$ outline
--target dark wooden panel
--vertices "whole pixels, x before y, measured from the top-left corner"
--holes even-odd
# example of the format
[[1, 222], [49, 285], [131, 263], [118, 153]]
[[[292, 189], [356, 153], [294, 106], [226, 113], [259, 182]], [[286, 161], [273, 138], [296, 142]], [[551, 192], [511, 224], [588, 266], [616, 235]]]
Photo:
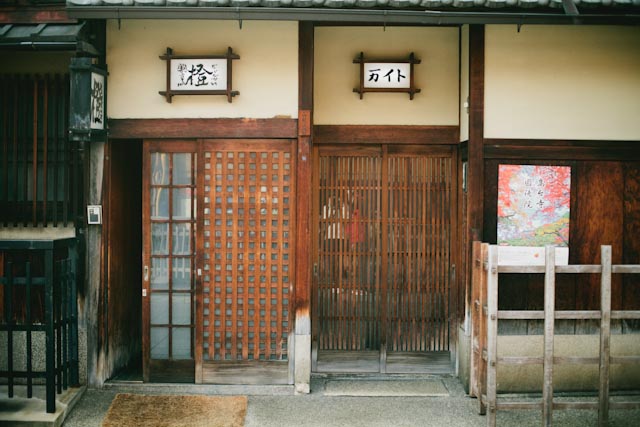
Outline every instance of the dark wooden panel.
[[314, 127], [314, 143], [323, 144], [441, 144], [459, 144], [459, 126], [389, 126], [367, 125], [319, 125]]
[[152, 360], [149, 361], [150, 376], [149, 379], [144, 381], [163, 383], [194, 383], [195, 375], [194, 361], [192, 360], [175, 361], [167, 360]]
[[109, 119], [109, 138], [114, 139], [128, 139], [151, 138], [166, 139], [175, 138], [297, 138], [297, 120], [285, 118], [261, 119], [225, 118], [219, 119]]
[[[600, 262], [600, 245], [612, 245], [612, 264], [618, 264], [622, 261], [623, 227], [623, 168], [621, 163], [609, 162], [582, 162], [572, 169], [572, 177], [577, 174], [577, 211], [572, 214], [570, 228], [575, 232], [570, 236], [575, 240], [570, 243], [570, 262], [584, 264]], [[599, 275], [580, 276], [577, 283], [578, 290], [576, 309], [583, 310], [599, 309], [600, 293], [600, 280]], [[617, 275], [612, 278], [612, 309], [619, 309], [621, 302], [621, 278]]]
[[[640, 230], [640, 163], [628, 163], [624, 165], [624, 253], [622, 261], [626, 264], [636, 264], [640, 263], [640, 239], [638, 238]], [[622, 304], [622, 310], [640, 310], [640, 275], [633, 275], [629, 274], [623, 276]], [[640, 320], [623, 322], [625, 330], [631, 330], [638, 331], [640, 328]]]
[[142, 175], [141, 171], [142, 159], [141, 141], [136, 142], [110, 142], [110, 167], [107, 171], [109, 184], [108, 193], [108, 210], [105, 214], [105, 222], [108, 222], [107, 234], [107, 271], [108, 283], [107, 310], [108, 354], [114, 371], [122, 367], [140, 356], [142, 348], [142, 321], [141, 310], [142, 268], [140, 255], [142, 251]]

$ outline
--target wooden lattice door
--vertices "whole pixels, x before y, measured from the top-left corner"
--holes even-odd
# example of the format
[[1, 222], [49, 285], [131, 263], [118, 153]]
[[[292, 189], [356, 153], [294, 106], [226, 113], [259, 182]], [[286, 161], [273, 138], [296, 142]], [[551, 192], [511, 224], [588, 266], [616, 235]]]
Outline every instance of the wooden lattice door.
[[294, 159], [291, 141], [249, 140], [195, 140], [191, 141], [145, 141], [144, 160], [145, 164], [143, 226], [144, 244], [143, 329], [144, 381], [222, 383], [289, 383], [288, 353], [291, 322], [290, 305], [292, 298], [294, 207]]
[[223, 383], [228, 382], [249, 382], [284, 383], [289, 382], [287, 361], [289, 336], [293, 265], [294, 172], [291, 142], [263, 141], [220, 141], [203, 141], [202, 149], [203, 169], [199, 184], [203, 188], [199, 222], [203, 235], [200, 251], [203, 272], [202, 289], [198, 296], [202, 312], [197, 332], [198, 340], [196, 355], [200, 369], [196, 369], [197, 378], [203, 382]]
[[450, 274], [452, 262], [452, 221], [455, 211], [454, 185], [455, 169], [454, 153], [450, 148], [428, 147], [373, 146], [365, 147], [321, 146], [315, 150], [315, 186], [318, 190], [314, 199], [315, 237], [314, 311], [313, 334], [318, 351], [381, 352], [380, 364], [386, 363], [386, 352], [445, 352], [449, 350], [449, 312]]

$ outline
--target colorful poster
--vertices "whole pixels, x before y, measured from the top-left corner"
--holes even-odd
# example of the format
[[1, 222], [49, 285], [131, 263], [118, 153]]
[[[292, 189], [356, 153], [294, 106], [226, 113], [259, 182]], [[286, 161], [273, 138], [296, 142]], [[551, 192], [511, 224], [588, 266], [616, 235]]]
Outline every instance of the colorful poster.
[[554, 245], [558, 247], [568, 247], [569, 241], [570, 195], [570, 179], [571, 171], [570, 167], [551, 166], [515, 165], [499, 165], [498, 199], [498, 244], [503, 246], [536, 247], [543, 247], [547, 245]]

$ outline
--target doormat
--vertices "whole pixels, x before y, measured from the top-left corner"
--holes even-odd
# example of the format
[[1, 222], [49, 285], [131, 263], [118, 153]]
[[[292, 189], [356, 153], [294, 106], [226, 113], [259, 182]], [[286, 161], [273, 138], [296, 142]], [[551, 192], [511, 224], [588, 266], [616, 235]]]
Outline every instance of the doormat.
[[448, 397], [449, 393], [441, 380], [336, 380], [334, 381], [328, 381], [325, 386], [324, 396], [344, 396], [389, 397], [397, 396], [412, 397]]
[[247, 396], [226, 397], [218, 396], [197, 396], [117, 394], [101, 426], [104, 427], [243, 427], [247, 408]]

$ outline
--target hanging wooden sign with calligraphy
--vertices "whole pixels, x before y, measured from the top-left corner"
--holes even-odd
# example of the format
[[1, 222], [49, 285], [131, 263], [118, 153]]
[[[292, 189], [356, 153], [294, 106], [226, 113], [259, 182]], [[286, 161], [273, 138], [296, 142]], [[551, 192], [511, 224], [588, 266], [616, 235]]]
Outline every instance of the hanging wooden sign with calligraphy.
[[408, 60], [365, 60], [363, 51], [353, 62], [360, 65], [360, 87], [352, 90], [360, 95], [361, 100], [365, 92], [400, 92], [409, 94], [411, 100], [413, 100], [415, 94], [422, 91], [414, 86], [414, 65], [422, 62], [418, 59], [416, 59], [413, 52], [409, 56]]
[[176, 95], [226, 95], [230, 104], [233, 97], [239, 95], [239, 91], [232, 90], [232, 60], [241, 58], [233, 52], [230, 46], [225, 55], [174, 55], [172, 48], [167, 48], [166, 54], [159, 57], [167, 62], [167, 71], [166, 90], [158, 92], [166, 98], [167, 103], [172, 103], [172, 97]]

